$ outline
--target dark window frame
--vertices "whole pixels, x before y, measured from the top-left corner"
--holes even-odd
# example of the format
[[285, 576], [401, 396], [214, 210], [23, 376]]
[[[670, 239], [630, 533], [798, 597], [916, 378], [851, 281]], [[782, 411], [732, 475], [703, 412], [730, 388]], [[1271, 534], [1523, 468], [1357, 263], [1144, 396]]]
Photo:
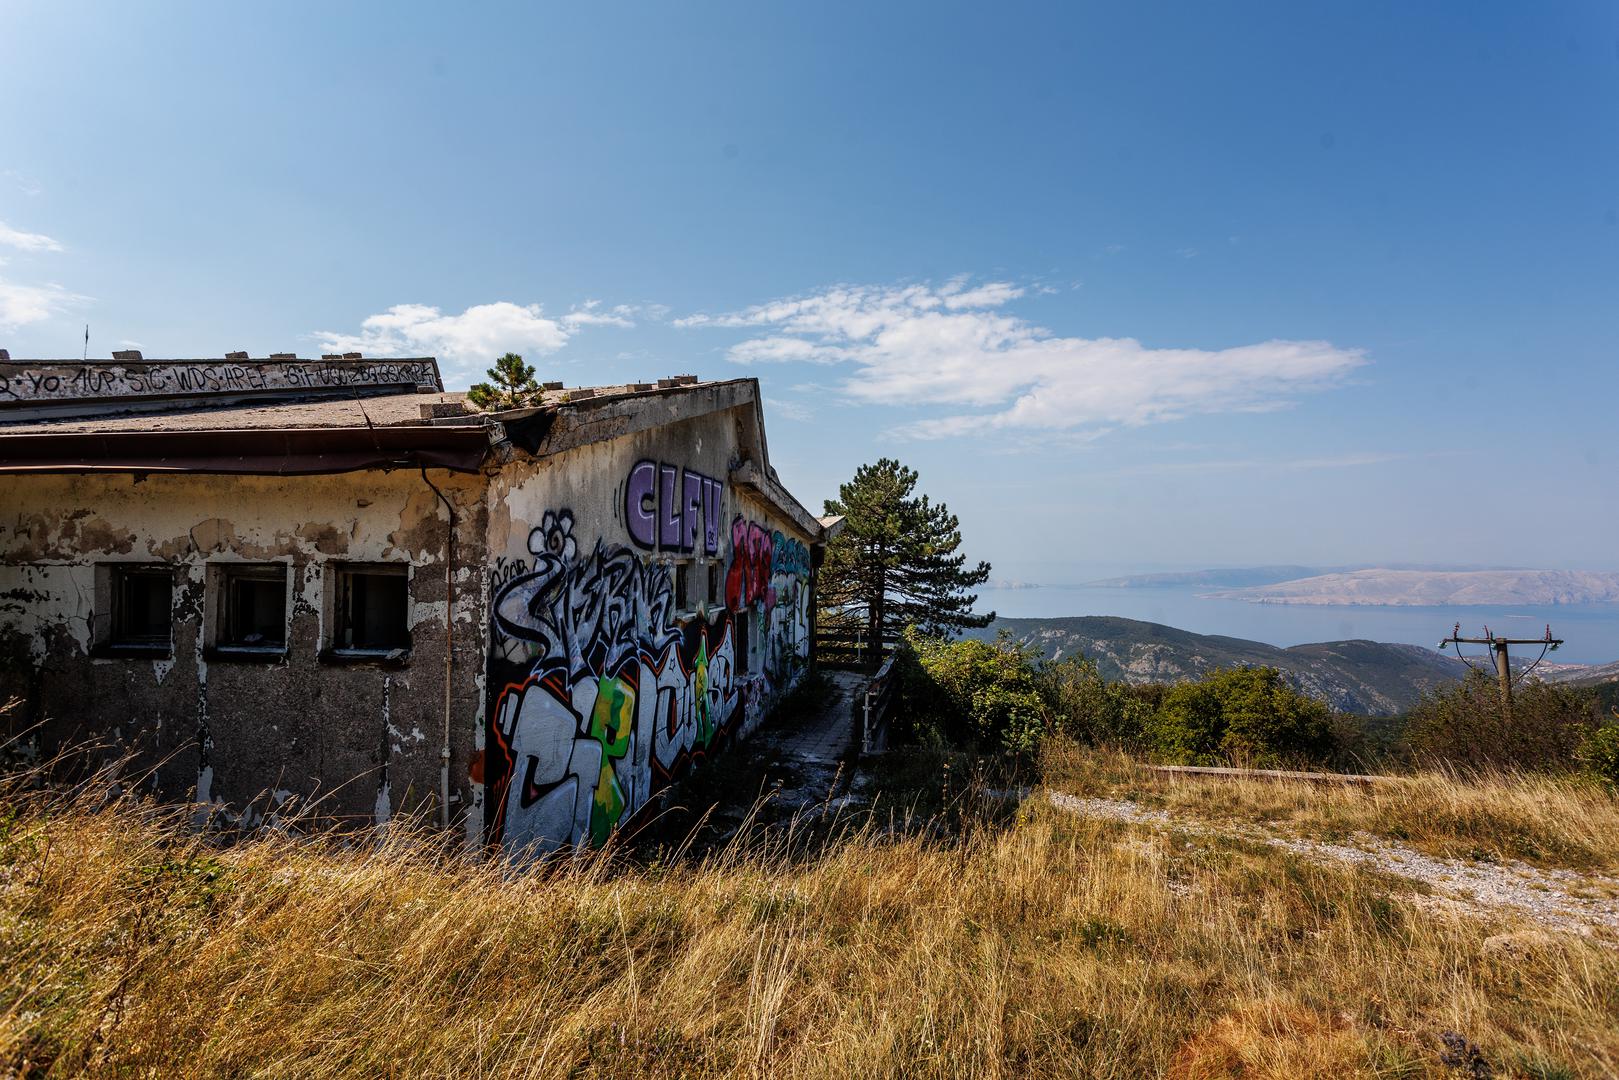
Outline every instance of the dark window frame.
[[[214, 589], [215, 614], [211, 644], [207, 654], [210, 659], [274, 662], [286, 659], [290, 651], [290, 604], [288, 598], [291, 580], [290, 568], [286, 562], [240, 563], [231, 562], [213, 564], [210, 584]], [[251, 583], [258, 584], [272, 583], [279, 586], [280, 638], [251, 643], [237, 620], [243, 619], [244, 595], [239, 586]]]
[[[173, 639], [174, 568], [165, 562], [102, 563], [101, 568], [106, 575], [104, 597], [108, 609], [100, 638], [93, 646], [93, 655], [118, 658], [167, 659], [173, 657]], [[137, 583], [146, 584], [161, 583], [164, 599], [163, 633], [135, 633], [131, 622], [139, 616], [131, 608], [138, 606], [131, 592]]]
[[[394, 666], [403, 666], [408, 663], [414, 644], [410, 623], [410, 566], [406, 563], [390, 562], [368, 563], [331, 563], [328, 569], [332, 575], [330, 596], [329, 641], [320, 658], [327, 663], [382, 663]], [[403, 592], [398, 598], [399, 634], [391, 644], [354, 644], [354, 605], [356, 596], [355, 581], [361, 579], [383, 579], [399, 582]]]

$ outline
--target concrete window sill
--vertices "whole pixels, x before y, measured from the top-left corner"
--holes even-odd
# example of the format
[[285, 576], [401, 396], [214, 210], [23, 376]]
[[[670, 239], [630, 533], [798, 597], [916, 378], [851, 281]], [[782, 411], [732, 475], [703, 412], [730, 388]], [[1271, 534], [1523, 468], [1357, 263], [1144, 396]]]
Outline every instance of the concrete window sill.
[[329, 648], [321, 652], [318, 658], [321, 663], [335, 665], [368, 665], [392, 668], [402, 668], [408, 666], [412, 651], [406, 647], [388, 650], [374, 649], [345, 649]]
[[169, 645], [105, 642], [92, 647], [91, 656], [95, 658], [147, 660], [159, 660], [172, 658], [172, 649]]
[[210, 662], [261, 663], [271, 664], [284, 662], [288, 659], [289, 651], [286, 646], [232, 646], [222, 645], [209, 647], [204, 650], [204, 658]]

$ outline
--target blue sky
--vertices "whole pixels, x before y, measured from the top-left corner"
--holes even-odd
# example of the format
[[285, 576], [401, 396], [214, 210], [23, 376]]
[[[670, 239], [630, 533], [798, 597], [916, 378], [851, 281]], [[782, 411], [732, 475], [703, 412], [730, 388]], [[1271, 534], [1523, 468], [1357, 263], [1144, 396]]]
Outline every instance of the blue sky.
[[150, 356], [221, 355], [226, 349], [435, 353], [460, 382], [509, 347], [571, 385], [689, 372], [761, 378], [778, 472], [813, 507], [862, 461], [897, 455], [960, 515], [972, 554], [995, 562], [997, 577], [1060, 583], [1111, 572], [1224, 564], [1430, 562], [1619, 569], [1619, 373], [1619, 10], [1609, 4], [758, 5], [10, 4], [0, 7], [0, 336], [14, 356], [77, 356], [88, 321], [93, 355], [136, 344]]

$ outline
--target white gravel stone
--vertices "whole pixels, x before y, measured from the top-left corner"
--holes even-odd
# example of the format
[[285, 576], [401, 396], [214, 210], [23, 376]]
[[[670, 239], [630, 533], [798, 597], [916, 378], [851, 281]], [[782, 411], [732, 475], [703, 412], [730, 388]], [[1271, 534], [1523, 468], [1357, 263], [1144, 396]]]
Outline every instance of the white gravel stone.
[[1089, 798], [1054, 792], [1048, 796], [1054, 805], [1086, 817], [1180, 831], [1199, 836], [1229, 836], [1273, 846], [1316, 861], [1356, 865], [1425, 884], [1448, 901], [1445, 906], [1479, 915], [1501, 910], [1516, 911], [1546, 926], [1588, 935], [1600, 930], [1619, 935], [1619, 900], [1574, 894], [1594, 889], [1619, 896], [1619, 879], [1559, 869], [1540, 869], [1521, 862], [1475, 863], [1430, 856], [1390, 840], [1365, 833], [1355, 834], [1353, 846], [1282, 835], [1249, 825], [1215, 825], [1195, 819], [1183, 818], [1127, 800]]

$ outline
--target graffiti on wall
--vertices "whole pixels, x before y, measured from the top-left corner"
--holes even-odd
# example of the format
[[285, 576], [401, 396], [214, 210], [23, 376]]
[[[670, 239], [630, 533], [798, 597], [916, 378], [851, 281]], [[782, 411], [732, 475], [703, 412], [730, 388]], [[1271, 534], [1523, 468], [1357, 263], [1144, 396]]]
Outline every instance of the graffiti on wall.
[[764, 658], [764, 670], [776, 679], [790, 678], [794, 670], [807, 661], [809, 649], [809, 592], [810, 558], [808, 548], [802, 542], [737, 515], [732, 524], [732, 555], [726, 578], [726, 605], [733, 612], [755, 611], [757, 618], [753, 621], [759, 641], [751, 644]]
[[582, 556], [572, 535], [573, 513], [564, 510], [548, 514], [528, 538], [533, 568], [507, 579], [493, 597], [495, 631], [523, 648], [491, 654], [491, 686], [502, 686], [491, 711], [486, 749], [491, 795], [487, 829], [490, 840], [511, 848], [604, 842], [609, 832], [729, 732], [756, 688], [739, 669], [729, 613], [677, 620], [669, 566], [645, 560], [630, 548], [600, 542]]
[[660, 555], [722, 558], [725, 484], [696, 470], [643, 459], [630, 468], [623, 489], [623, 520], [633, 547], [597, 539], [588, 553], [574, 535], [575, 515], [566, 509], [546, 513], [528, 538], [529, 559], [501, 556], [488, 570], [491, 597], [490, 707], [484, 758], [487, 839], [510, 850], [602, 842], [650, 802], [652, 796], [725, 740], [752, 730], [771, 700], [795, 681], [808, 658], [809, 553], [805, 544], [739, 516], [732, 521], [724, 606], [680, 614], [673, 566]]
[[263, 360], [259, 361], [85, 363], [0, 363], [0, 405], [92, 398], [119, 398], [198, 393], [246, 393], [271, 390], [297, 390], [358, 386], [439, 386], [439, 373], [433, 361], [400, 362], [306, 361]]
[[642, 459], [632, 467], [626, 480], [624, 519], [632, 540], [638, 547], [684, 553], [696, 553], [700, 538], [703, 552], [711, 557], [718, 554], [721, 540], [719, 526], [724, 490], [723, 482], [691, 469]]

